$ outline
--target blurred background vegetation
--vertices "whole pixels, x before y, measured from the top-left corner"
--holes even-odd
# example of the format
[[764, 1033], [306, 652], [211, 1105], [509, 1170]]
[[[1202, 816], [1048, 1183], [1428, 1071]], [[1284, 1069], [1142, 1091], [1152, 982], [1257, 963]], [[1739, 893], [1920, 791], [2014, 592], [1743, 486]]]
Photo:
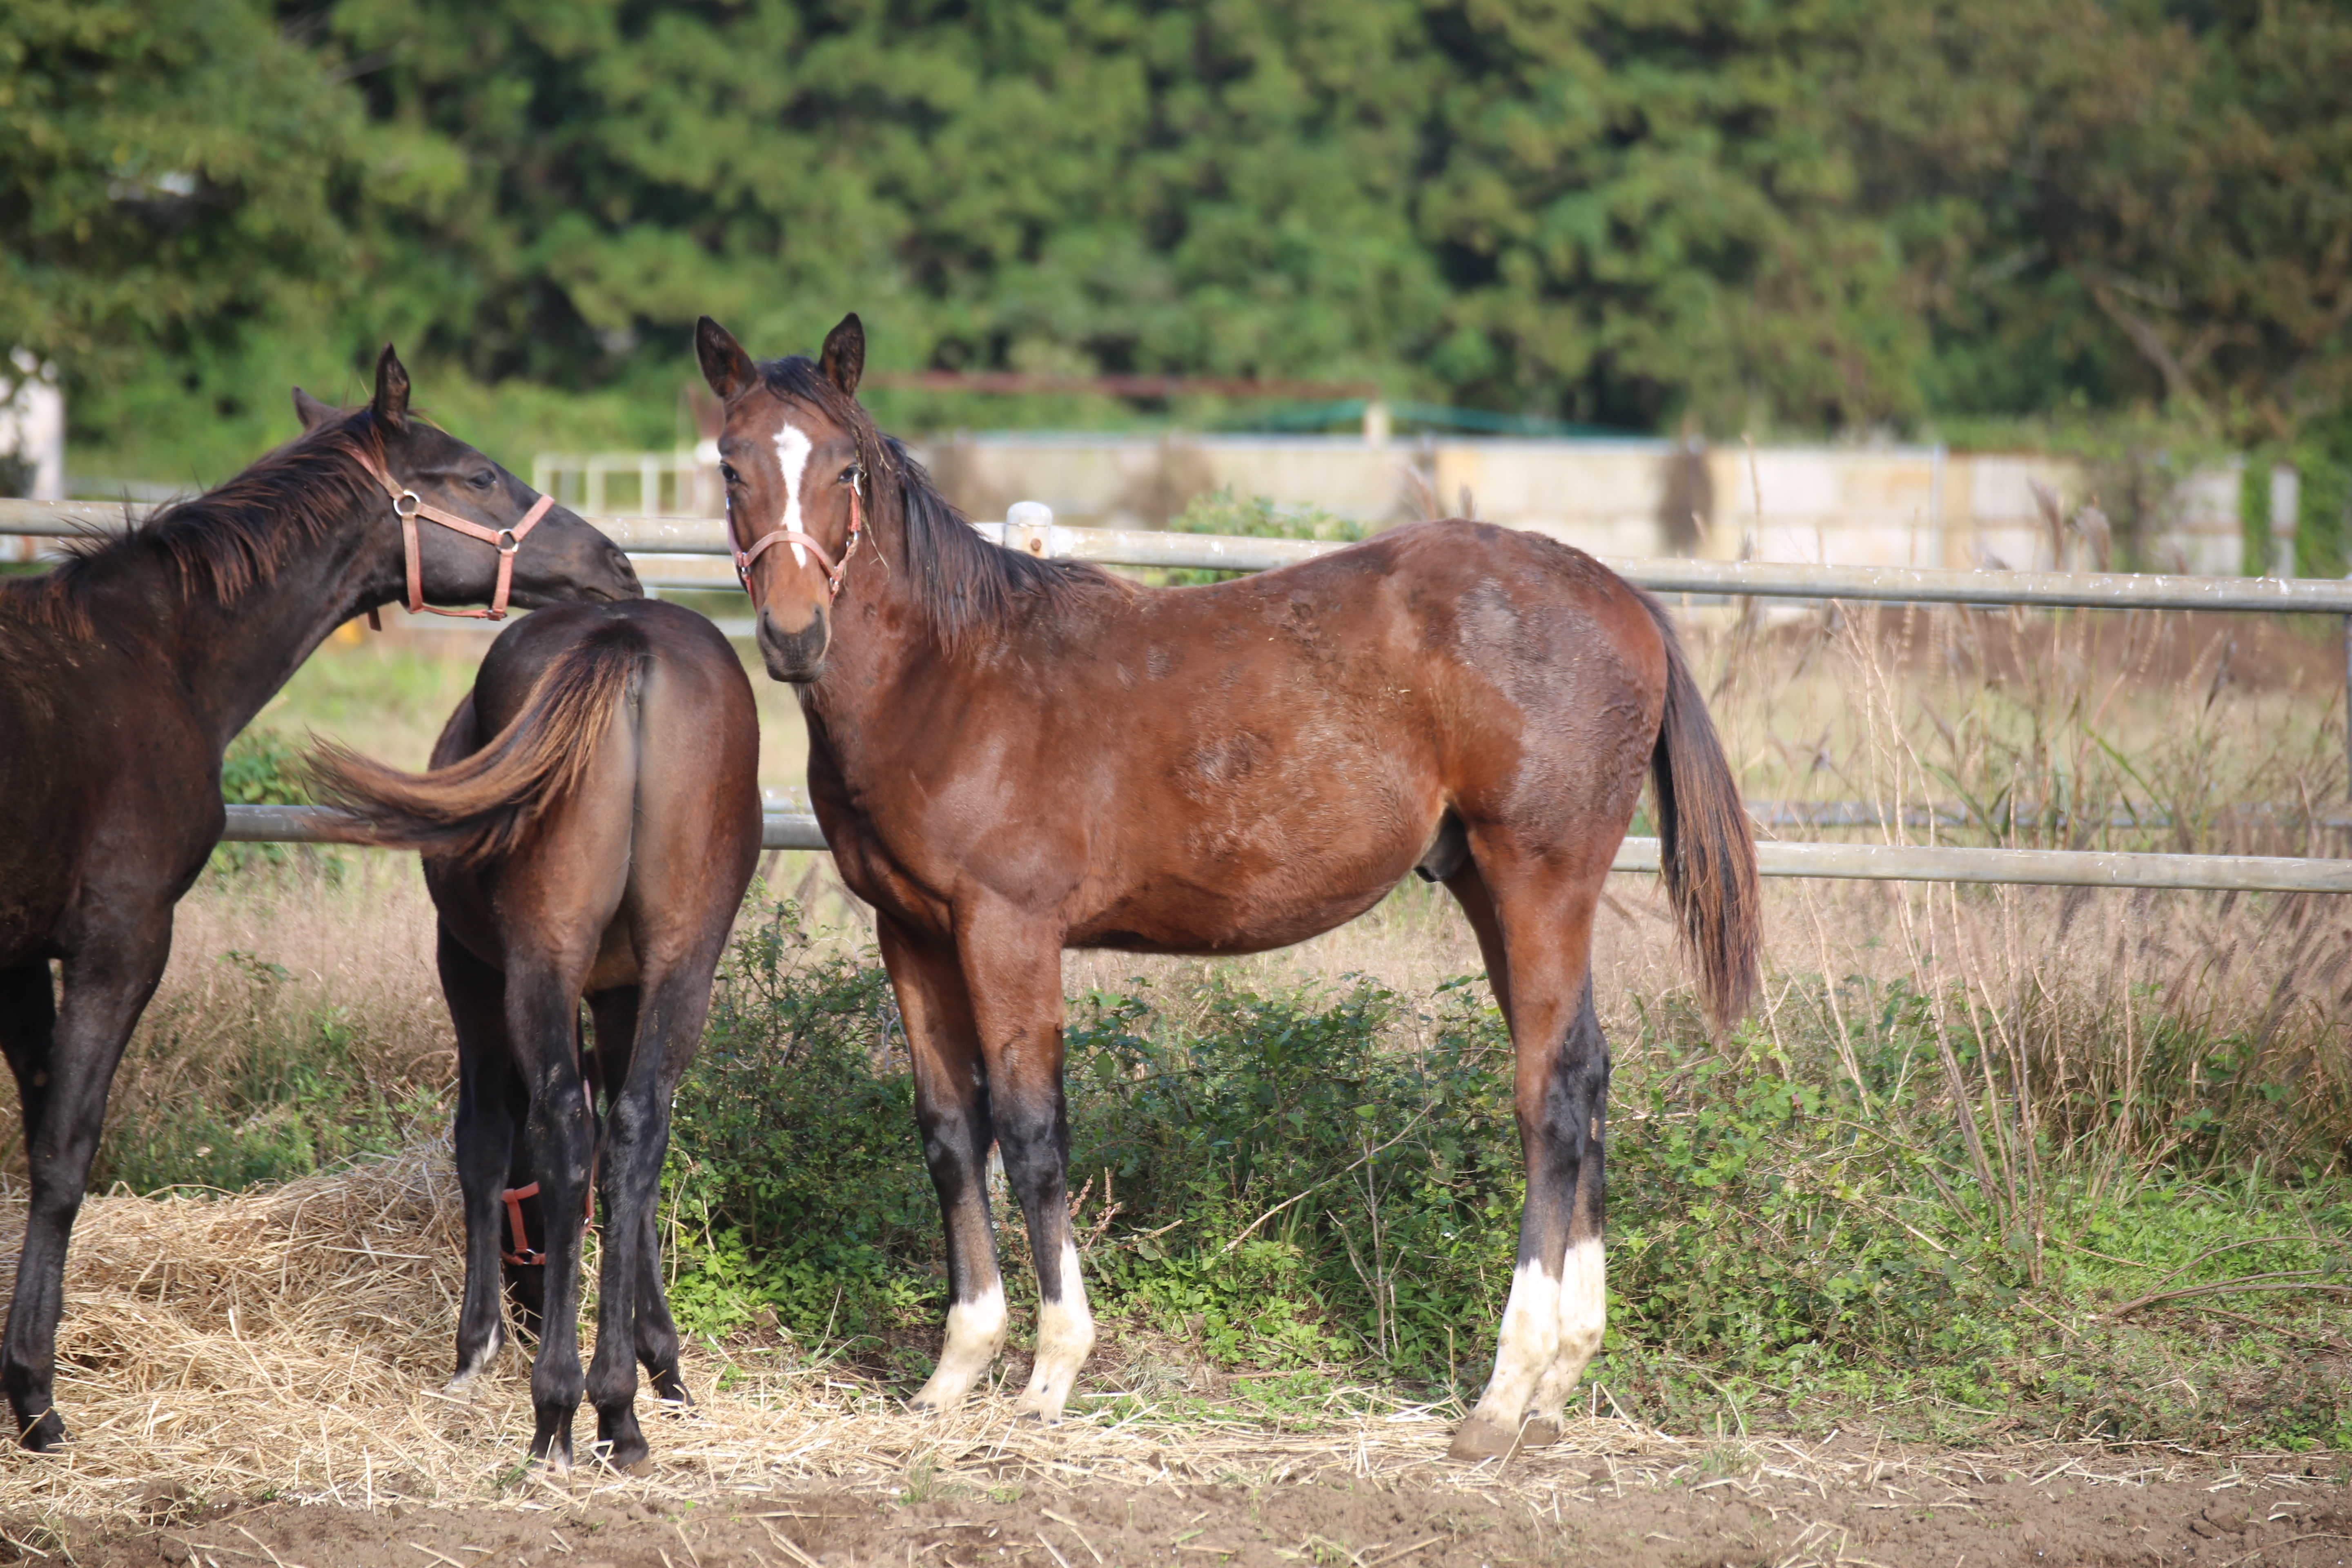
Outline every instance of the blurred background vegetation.
[[[396, 339], [441, 414], [513, 461], [538, 445], [667, 445], [685, 432], [690, 323], [709, 311], [766, 353], [806, 349], [846, 309], [866, 316], [877, 368], [1192, 373], [1374, 381], [1387, 395], [1645, 432], [1887, 433], [2002, 442], [2147, 420], [2327, 472], [2350, 451], [2352, 15], [2309, 0], [18, 0], [0, 12], [0, 340], [53, 358], [68, 381], [77, 468], [180, 483], [218, 478], [290, 430], [284, 387], [354, 399], [373, 347]], [[1138, 401], [877, 393], [877, 412], [898, 427], [1203, 420], [1217, 411]]]

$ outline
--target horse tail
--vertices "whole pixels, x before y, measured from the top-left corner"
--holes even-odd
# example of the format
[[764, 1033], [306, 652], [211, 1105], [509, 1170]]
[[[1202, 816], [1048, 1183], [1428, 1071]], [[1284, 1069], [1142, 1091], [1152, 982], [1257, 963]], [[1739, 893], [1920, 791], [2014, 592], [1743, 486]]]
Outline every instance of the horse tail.
[[1662, 637], [1668, 662], [1668, 681], [1662, 722], [1651, 762], [1660, 834], [1662, 871], [1682, 937], [1697, 972], [1702, 1005], [1718, 1027], [1727, 1027], [1746, 1014], [1757, 990], [1761, 923], [1760, 893], [1754, 842], [1741, 795], [1673, 626], [1662, 605], [1643, 595]]
[[337, 829], [347, 841], [415, 850], [456, 867], [472, 867], [502, 858], [520, 846], [543, 813], [579, 784], [618, 710], [650, 663], [652, 648], [642, 628], [625, 620], [600, 625], [555, 656], [534, 683], [516, 717], [478, 751], [423, 774], [404, 773], [332, 742], [320, 746], [310, 766], [319, 795], [353, 819]]

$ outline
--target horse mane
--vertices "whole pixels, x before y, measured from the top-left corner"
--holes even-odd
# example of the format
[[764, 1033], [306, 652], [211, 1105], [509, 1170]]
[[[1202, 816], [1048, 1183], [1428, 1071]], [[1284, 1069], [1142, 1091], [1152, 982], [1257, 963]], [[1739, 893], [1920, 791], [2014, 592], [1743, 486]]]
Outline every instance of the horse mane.
[[84, 641], [92, 635], [89, 597], [113, 566], [139, 559], [162, 560], [185, 600], [204, 595], [226, 605], [274, 577], [295, 548], [317, 542], [383, 493], [363, 465], [383, 458], [371, 412], [364, 410], [329, 423], [269, 453], [214, 490], [167, 508], [117, 535], [83, 537], [66, 544], [67, 559], [41, 577], [0, 581], [0, 616]]
[[910, 572], [915, 602], [941, 649], [952, 653], [976, 635], [1005, 631], [1026, 614], [1067, 608], [1106, 593], [1125, 597], [1133, 585], [1090, 563], [1040, 559], [992, 542], [978, 533], [898, 438], [882, 434], [855, 398], [841, 392], [812, 359], [793, 356], [760, 366], [765, 386], [777, 395], [815, 405], [852, 435], [877, 505], [896, 508], [908, 560], [891, 565]]

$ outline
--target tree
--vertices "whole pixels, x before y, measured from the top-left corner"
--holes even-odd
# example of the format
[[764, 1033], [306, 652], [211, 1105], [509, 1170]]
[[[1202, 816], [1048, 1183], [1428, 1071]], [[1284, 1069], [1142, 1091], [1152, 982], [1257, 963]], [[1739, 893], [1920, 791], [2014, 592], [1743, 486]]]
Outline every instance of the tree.
[[123, 0], [15, 0], [0, 12], [0, 346], [20, 343], [59, 362], [78, 383], [134, 374], [152, 358], [184, 359], [233, 340], [257, 319], [301, 300], [331, 300], [342, 294], [352, 253], [335, 197], [363, 126], [356, 101], [331, 80], [313, 52], [279, 36], [267, 12], [242, 0], [184, 0], [163, 5]]

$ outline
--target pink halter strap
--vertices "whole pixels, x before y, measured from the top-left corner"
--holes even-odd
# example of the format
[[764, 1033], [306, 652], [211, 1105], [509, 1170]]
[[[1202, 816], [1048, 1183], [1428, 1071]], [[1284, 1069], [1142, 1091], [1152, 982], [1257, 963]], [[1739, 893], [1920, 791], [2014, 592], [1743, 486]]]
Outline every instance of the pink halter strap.
[[849, 530], [842, 561], [837, 564], [819, 542], [803, 531], [778, 529], [762, 535], [746, 550], [740, 542], [730, 499], [728, 513], [729, 536], [739, 580], [748, 595], [751, 592], [749, 577], [751, 567], [766, 550], [782, 542], [804, 547], [827, 572], [828, 599], [837, 596], [847, 560], [855, 551], [861, 531], [860, 488], [853, 483]]
[[[554, 505], [552, 498], [542, 494], [519, 522], [509, 528], [494, 530], [425, 503], [415, 491], [396, 483], [373, 457], [362, 457], [360, 462], [386, 491], [403, 528], [406, 586], [405, 608], [409, 614], [430, 613], [453, 617], [499, 621], [505, 617], [510, 591], [514, 558], [521, 541]], [[445, 609], [423, 604], [420, 545], [416, 521], [419, 517], [494, 545], [499, 555], [493, 601], [488, 608]], [[376, 611], [368, 612], [371, 626], [382, 629]]]

